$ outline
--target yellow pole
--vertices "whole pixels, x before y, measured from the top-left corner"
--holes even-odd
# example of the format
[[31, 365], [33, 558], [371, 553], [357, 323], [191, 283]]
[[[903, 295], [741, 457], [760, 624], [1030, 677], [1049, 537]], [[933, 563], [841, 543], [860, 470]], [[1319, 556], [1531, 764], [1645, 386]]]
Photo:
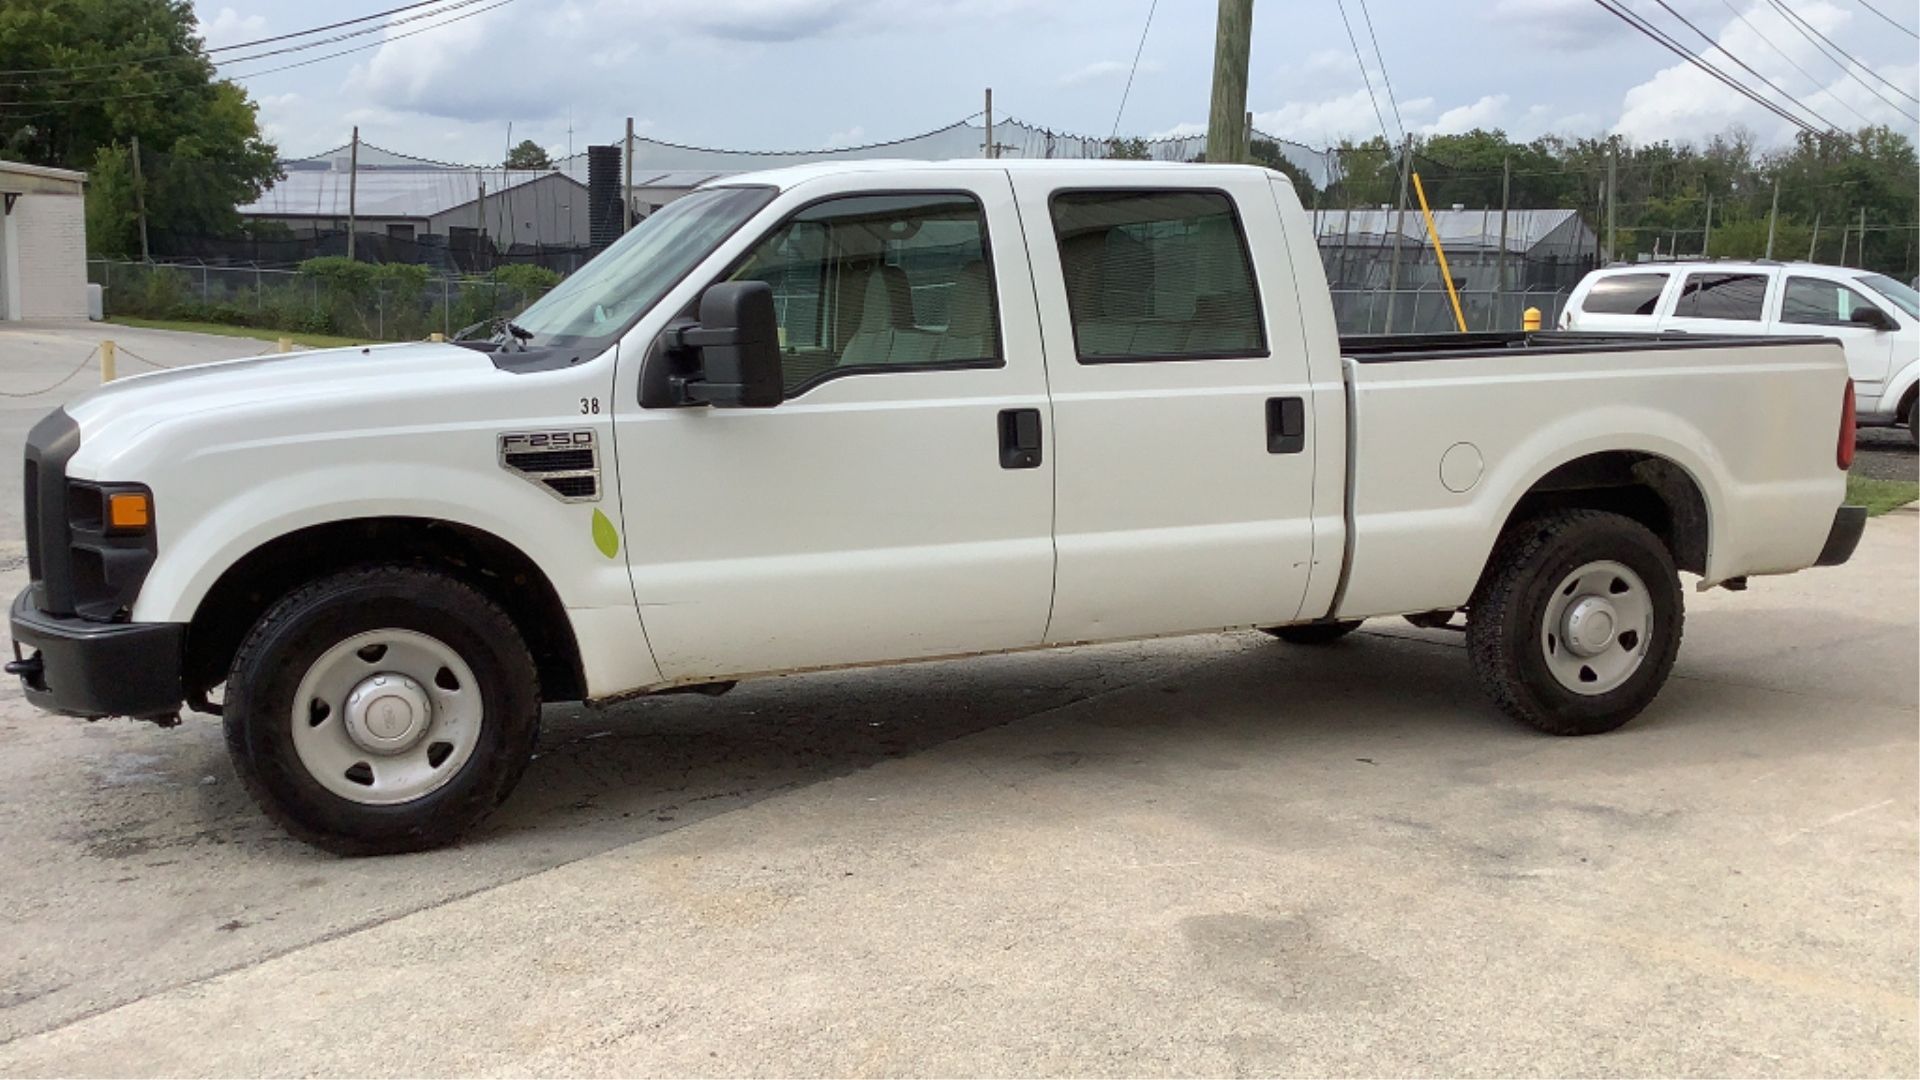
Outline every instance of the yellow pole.
[[1542, 330], [1543, 312], [1537, 307], [1528, 307], [1522, 314], [1522, 329], [1529, 332]]
[[1440, 271], [1446, 286], [1459, 332], [1466, 333], [1467, 327], [1458, 296], [1451, 277], [1443, 246], [1437, 231], [1419, 175], [1414, 171], [1412, 178], [1427, 229], [1434, 246]]
[[111, 340], [103, 340], [99, 346], [101, 381], [103, 384], [113, 381], [116, 376], [116, 344]]
[[282, 354], [292, 352], [292, 341], [290, 337], [281, 337], [277, 339], [277, 351]]

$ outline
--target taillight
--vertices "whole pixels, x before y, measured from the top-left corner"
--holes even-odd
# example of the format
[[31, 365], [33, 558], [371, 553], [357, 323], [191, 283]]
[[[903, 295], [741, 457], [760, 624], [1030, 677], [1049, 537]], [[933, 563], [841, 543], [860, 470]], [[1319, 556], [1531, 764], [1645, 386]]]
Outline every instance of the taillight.
[[1836, 461], [1838, 468], [1844, 471], [1849, 470], [1854, 459], [1856, 446], [1856, 410], [1854, 384], [1850, 377], [1844, 387], [1843, 400], [1836, 455]]

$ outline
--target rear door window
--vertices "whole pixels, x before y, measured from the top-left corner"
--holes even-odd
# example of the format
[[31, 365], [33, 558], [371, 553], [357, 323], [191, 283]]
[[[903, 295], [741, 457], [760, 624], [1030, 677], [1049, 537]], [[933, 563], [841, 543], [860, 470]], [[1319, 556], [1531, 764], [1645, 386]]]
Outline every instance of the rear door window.
[[1653, 316], [1669, 277], [1663, 273], [1609, 275], [1596, 280], [1582, 303], [1582, 310], [1588, 313], [1646, 316]]
[[1675, 318], [1687, 318], [1757, 322], [1761, 320], [1768, 278], [1763, 274], [1707, 272], [1689, 274], [1673, 312]]
[[1083, 363], [1247, 357], [1266, 354], [1255, 280], [1246, 240], [1229, 196], [1213, 190], [1062, 191], [1053, 197], [1052, 213], [1079, 360]]

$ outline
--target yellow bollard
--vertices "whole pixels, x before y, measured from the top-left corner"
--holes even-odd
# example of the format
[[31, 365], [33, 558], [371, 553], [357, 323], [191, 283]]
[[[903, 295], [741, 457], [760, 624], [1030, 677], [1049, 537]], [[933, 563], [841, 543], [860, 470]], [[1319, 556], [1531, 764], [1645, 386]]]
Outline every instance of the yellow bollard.
[[277, 339], [277, 351], [280, 353], [291, 353], [293, 344], [291, 338], [287, 337], [281, 337]]
[[1542, 327], [1543, 314], [1538, 307], [1529, 307], [1524, 310], [1522, 326], [1523, 330], [1528, 332], [1539, 331]]
[[103, 384], [113, 381], [116, 376], [116, 344], [111, 340], [103, 340], [99, 346], [101, 380]]
[[429, 336], [429, 341], [435, 343], [441, 343], [446, 340], [442, 332], [432, 332]]

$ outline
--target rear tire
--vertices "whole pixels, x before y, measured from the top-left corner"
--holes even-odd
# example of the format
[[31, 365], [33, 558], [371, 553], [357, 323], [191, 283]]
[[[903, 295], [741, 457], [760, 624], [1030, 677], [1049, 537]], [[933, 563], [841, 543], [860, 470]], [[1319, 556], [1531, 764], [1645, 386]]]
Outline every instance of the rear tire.
[[538, 730], [539, 696], [536, 667], [514, 624], [497, 605], [467, 584], [444, 574], [418, 568], [379, 566], [336, 574], [301, 588], [275, 603], [256, 623], [238, 650], [228, 679], [223, 721], [229, 751], [246, 789], [264, 811], [294, 837], [337, 854], [360, 855], [421, 851], [452, 843], [503, 802], [529, 764]]
[[1308, 623], [1264, 629], [1265, 632], [1289, 644], [1315, 646], [1331, 644], [1343, 638], [1363, 625], [1361, 620]]
[[1549, 514], [1512, 526], [1500, 541], [1473, 599], [1467, 629], [1469, 656], [1482, 688], [1505, 713], [1544, 732], [1560, 735], [1591, 735], [1617, 730], [1651, 703], [1668, 676], [1677, 655], [1685, 616], [1676, 566], [1664, 544], [1639, 522], [1606, 511], [1576, 510]]

